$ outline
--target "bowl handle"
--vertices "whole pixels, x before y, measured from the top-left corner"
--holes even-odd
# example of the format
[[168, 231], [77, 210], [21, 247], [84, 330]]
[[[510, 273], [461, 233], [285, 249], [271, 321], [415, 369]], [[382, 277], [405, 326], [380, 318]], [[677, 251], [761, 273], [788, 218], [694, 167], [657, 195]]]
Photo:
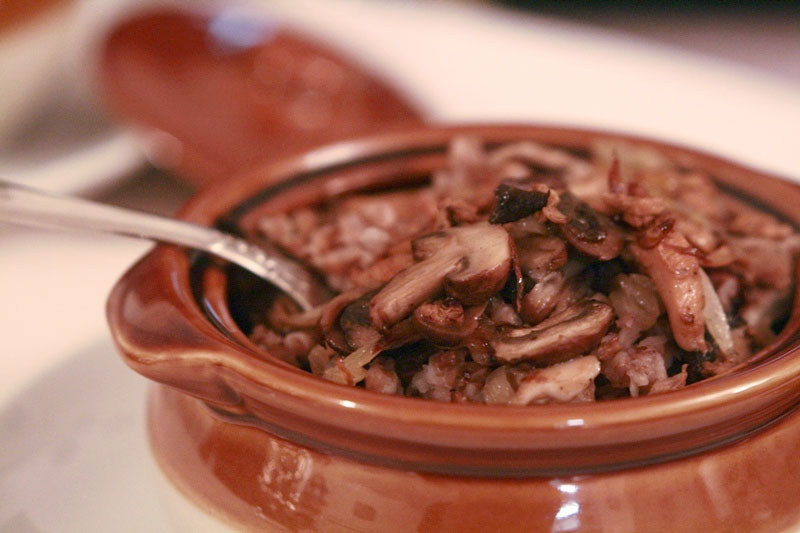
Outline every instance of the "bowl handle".
[[267, 364], [259, 357], [242, 357], [242, 350], [249, 350], [229, 339], [210, 322], [198, 305], [190, 286], [190, 260], [183, 251], [174, 246], [158, 246], [129, 270], [115, 285], [108, 299], [106, 313], [112, 336], [124, 362], [139, 373], [150, 379], [173, 387], [221, 407], [229, 408], [241, 402], [240, 396], [228, 382], [257, 371], [257, 366]]

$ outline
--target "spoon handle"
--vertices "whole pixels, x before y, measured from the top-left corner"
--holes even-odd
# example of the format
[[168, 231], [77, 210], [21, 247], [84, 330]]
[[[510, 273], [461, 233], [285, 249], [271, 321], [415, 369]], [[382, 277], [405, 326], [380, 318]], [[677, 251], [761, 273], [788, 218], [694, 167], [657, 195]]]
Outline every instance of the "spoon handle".
[[329, 295], [327, 289], [306, 269], [298, 263], [275, 252], [269, 253], [243, 240], [217, 230], [187, 222], [98, 203], [78, 198], [50, 194], [5, 181], [0, 180], [0, 222], [50, 229], [75, 229], [95, 231], [131, 237], [143, 238], [204, 251], [232, 262], [271, 282], [297, 302], [303, 309], [309, 309], [322, 302]]

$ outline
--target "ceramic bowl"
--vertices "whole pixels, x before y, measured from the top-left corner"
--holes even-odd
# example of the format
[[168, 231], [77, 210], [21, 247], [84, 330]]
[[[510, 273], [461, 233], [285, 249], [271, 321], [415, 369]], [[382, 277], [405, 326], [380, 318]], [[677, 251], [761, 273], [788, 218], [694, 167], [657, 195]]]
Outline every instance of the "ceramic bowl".
[[[781, 531], [800, 525], [800, 412], [800, 316], [797, 296], [789, 323], [773, 343], [734, 372], [661, 395], [596, 403], [517, 407], [450, 404], [377, 394], [327, 382], [263, 353], [246, 338], [234, 317], [242, 294], [228, 294], [229, 271], [203, 256], [161, 245], [128, 271], [112, 292], [107, 309], [112, 333], [127, 365], [156, 382], [149, 403], [149, 428], [153, 454], [168, 478], [189, 500], [233, 527], [282, 530], [445, 531], [571, 531], [576, 529], [626, 531]], [[432, 170], [443, 165], [448, 141], [456, 134], [473, 134], [492, 145], [525, 139], [581, 150], [601, 137], [654, 147], [683, 164], [707, 171], [726, 189], [751, 197], [795, 225], [800, 225], [800, 187], [694, 150], [642, 139], [599, 132], [529, 126], [435, 127], [332, 145], [250, 173], [200, 193], [180, 212], [184, 220], [246, 229], [258, 214], [294, 209], [349, 191], [423, 182]]]

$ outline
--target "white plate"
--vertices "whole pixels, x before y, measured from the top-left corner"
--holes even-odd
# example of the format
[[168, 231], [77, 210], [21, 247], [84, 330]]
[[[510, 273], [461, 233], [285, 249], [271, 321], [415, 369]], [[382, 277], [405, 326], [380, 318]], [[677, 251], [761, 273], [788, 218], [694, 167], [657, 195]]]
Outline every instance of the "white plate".
[[800, 178], [800, 86], [736, 64], [664, 47], [604, 30], [516, 12], [443, 2], [399, 2], [327, 0], [323, 9], [317, 0], [275, 0], [269, 4], [275, 12], [341, 46], [407, 90], [434, 119], [444, 121], [530, 121], [616, 130], [650, 136], [706, 150], [792, 178]]
[[13, 26], [0, 29], [0, 71], [3, 75], [0, 79], [0, 92], [3, 96], [0, 100], [0, 139], [6, 136], [52, 92], [53, 72], [58, 69], [60, 52], [67, 33], [62, 20], [69, 15], [71, 6], [66, 1], [63, 5], [47, 8], [32, 19], [24, 20]]
[[[796, 86], [727, 64], [552, 21], [445, 3], [424, 4], [354, 0], [276, 0], [273, 8], [304, 27], [315, 30], [382, 71], [415, 96], [432, 117], [443, 120], [535, 120], [629, 131], [689, 144], [794, 178], [800, 170], [800, 92]], [[24, 530], [29, 524], [51, 531], [120, 530], [98, 521], [112, 518], [103, 508], [125, 514], [124, 497], [145, 497], [138, 466], [145, 462], [140, 422], [143, 380], [117, 362], [108, 342], [103, 312], [106, 295], [115, 278], [148, 246], [109, 238], [58, 235], [39, 232], [4, 232], [0, 227], [0, 410], [0, 466], [0, 529]], [[131, 523], [136, 531], [160, 527], [157, 505], [146, 499]], [[58, 465], [60, 435], [72, 433], [61, 418], [88, 429], [85, 438], [72, 434], [70, 462]], [[45, 494], [70, 506], [69, 512], [39, 506]], [[41, 429], [25, 425], [27, 416], [43, 421]], [[103, 467], [79, 462], [95, 454]], [[8, 463], [14, 452], [14, 460], [30, 465], [17, 468]], [[47, 415], [54, 433], [48, 434], [43, 416]], [[117, 475], [130, 476], [130, 483], [117, 482]], [[14, 415], [20, 406], [26, 406], [28, 415]], [[112, 430], [123, 419], [129, 427]]]
[[[109, 291], [122, 272], [150, 247], [147, 243], [114, 237], [85, 234], [73, 234], [9, 228], [0, 224], [0, 339], [0, 407], [36, 376], [62, 361], [71, 354], [107, 335], [104, 311], [104, 303]], [[5, 438], [0, 433], [0, 443]]]
[[145, 157], [134, 137], [109, 121], [97, 104], [92, 85], [95, 77], [93, 71], [100, 40], [111, 18], [111, 13], [93, 4], [94, 0], [73, 0], [57, 6], [33, 21], [0, 35], [0, 133], [0, 178], [56, 192], [86, 193], [95, 191], [129, 175], [144, 164]]
[[[57, 138], [55, 144], [49, 145], [39, 142], [15, 142], [0, 151], [0, 177], [28, 186], [57, 193], [76, 194], [95, 193], [112, 186], [120, 180], [130, 176], [145, 165], [146, 158], [142, 149], [132, 133], [120, 130], [107, 124], [101, 131], [91, 137], [71, 139]], [[34, 131], [34, 136], [41, 136], [44, 132]]]
[[25, 391], [0, 409], [0, 532], [70, 531], [161, 532], [170, 531], [166, 511], [162, 508], [159, 492], [155, 489], [159, 475], [150, 459], [145, 437], [144, 405], [145, 383], [123, 365], [110, 341], [105, 339], [72, 354], [67, 360], [34, 380]]

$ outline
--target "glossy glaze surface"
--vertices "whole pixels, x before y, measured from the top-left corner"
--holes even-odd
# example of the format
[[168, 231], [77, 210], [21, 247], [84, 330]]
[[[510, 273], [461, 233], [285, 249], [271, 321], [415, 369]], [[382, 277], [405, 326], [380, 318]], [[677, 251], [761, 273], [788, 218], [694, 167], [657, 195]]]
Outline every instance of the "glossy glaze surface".
[[[214, 498], [220, 511], [248, 521], [262, 496], [258, 479], [264, 480], [263, 458], [249, 462], [253, 450], [280, 449], [288, 464], [302, 460], [331, 469], [324, 484], [353, 479], [348, 504], [352, 509], [367, 471], [377, 486], [410, 484], [409, 479], [439, 480], [426, 488], [410, 483], [426, 502], [441, 501], [433, 493], [450, 494], [450, 502], [434, 513], [433, 524], [452, 529], [458, 516], [469, 516], [473, 522], [508, 515], [512, 521], [539, 507], [546, 521], [531, 523], [549, 530], [555, 517], [574, 517], [581, 525], [601, 529], [613, 523], [665, 527], [680, 518], [692, 529], [706, 516], [706, 530], [726, 528], [749, 513], [753, 529], [774, 527], [778, 530], [797, 521], [797, 472], [785, 465], [798, 446], [798, 417], [792, 413], [800, 400], [800, 366], [797, 304], [789, 325], [773, 345], [739, 371], [660, 396], [583, 405], [504, 407], [454, 405], [374, 394], [325, 382], [262, 354], [246, 340], [227, 314], [223, 271], [195, 266], [195, 280], [206, 292], [192, 292], [189, 257], [174, 248], [160, 247], [134, 267], [115, 288], [109, 303], [109, 317], [113, 333], [127, 363], [142, 374], [206, 401], [217, 410], [216, 416], [197, 402], [168, 389], [156, 396], [151, 420], [167, 416], [172, 422], [153, 425], [154, 447], [163, 467], [198, 500], [208, 499], [210, 476], [226, 476], [226, 469], [236, 472], [238, 492]], [[492, 143], [526, 138], [577, 148], [607, 134], [542, 127], [494, 127], [432, 128], [333, 146], [239, 177], [234, 186], [212, 188], [194, 199], [182, 213], [189, 219], [208, 224], [225, 215], [247, 225], [244, 200], [259, 194], [259, 210], [288, 209], [346, 191], [396, 181], [398, 174], [417, 179], [439, 164], [448, 138], [457, 133], [475, 134]], [[615, 137], [656, 147], [687, 165], [707, 170], [723, 184], [755, 197], [797, 225], [800, 188], [691, 150], [622, 137]], [[196, 444], [202, 455], [196, 462], [180, 464], [165, 440]], [[339, 501], [330, 508], [320, 503], [320, 521], [356, 523]], [[730, 480], [742, 476], [772, 487], [778, 496], [743, 496], [749, 489]], [[566, 479], [582, 497], [562, 512], [567, 497], [556, 485]], [[219, 421], [221, 416], [260, 428], [246, 429]], [[200, 432], [174, 433], [188, 420]], [[281, 186], [265, 194], [265, 187], [295, 179], [293, 187]], [[708, 499], [718, 486], [725, 486], [720, 502]], [[410, 513], [420, 502], [397, 502]], [[383, 514], [383, 499], [368, 504]], [[687, 494], [676, 497], [675, 486]]]
[[794, 459], [800, 451], [800, 411], [795, 410], [783, 420], [734, 445], [668, 463], [601, 474], [516, 478], [469, 478], [421, 473], [408, 470], [385, 468], [319, 452], [255, 429], [221, 422], [200, 402], [164, 386], [152, 391], [149, 408], [151, 444], [159, 464], [178, 487], [203, 508], [237, 527], [293, 531], [503, 531], [571, 531], [580, 530], [626, 532], [647, 531], [783, 531], [800, 524], [800, 464]]
[[386, 83], [328, 47], [270, 20], [248, 18], [227, 10], [197, 12], [177, 11], [163, 9], [125, 22], [109, 36], [101, 63], [101, 86], [109, 106], [122, 119], [146, 130], [155, 142], [156, 158], [196, 184], [228, 179], [233, 172], [332, 141], [421, 123], [417, 110]]

